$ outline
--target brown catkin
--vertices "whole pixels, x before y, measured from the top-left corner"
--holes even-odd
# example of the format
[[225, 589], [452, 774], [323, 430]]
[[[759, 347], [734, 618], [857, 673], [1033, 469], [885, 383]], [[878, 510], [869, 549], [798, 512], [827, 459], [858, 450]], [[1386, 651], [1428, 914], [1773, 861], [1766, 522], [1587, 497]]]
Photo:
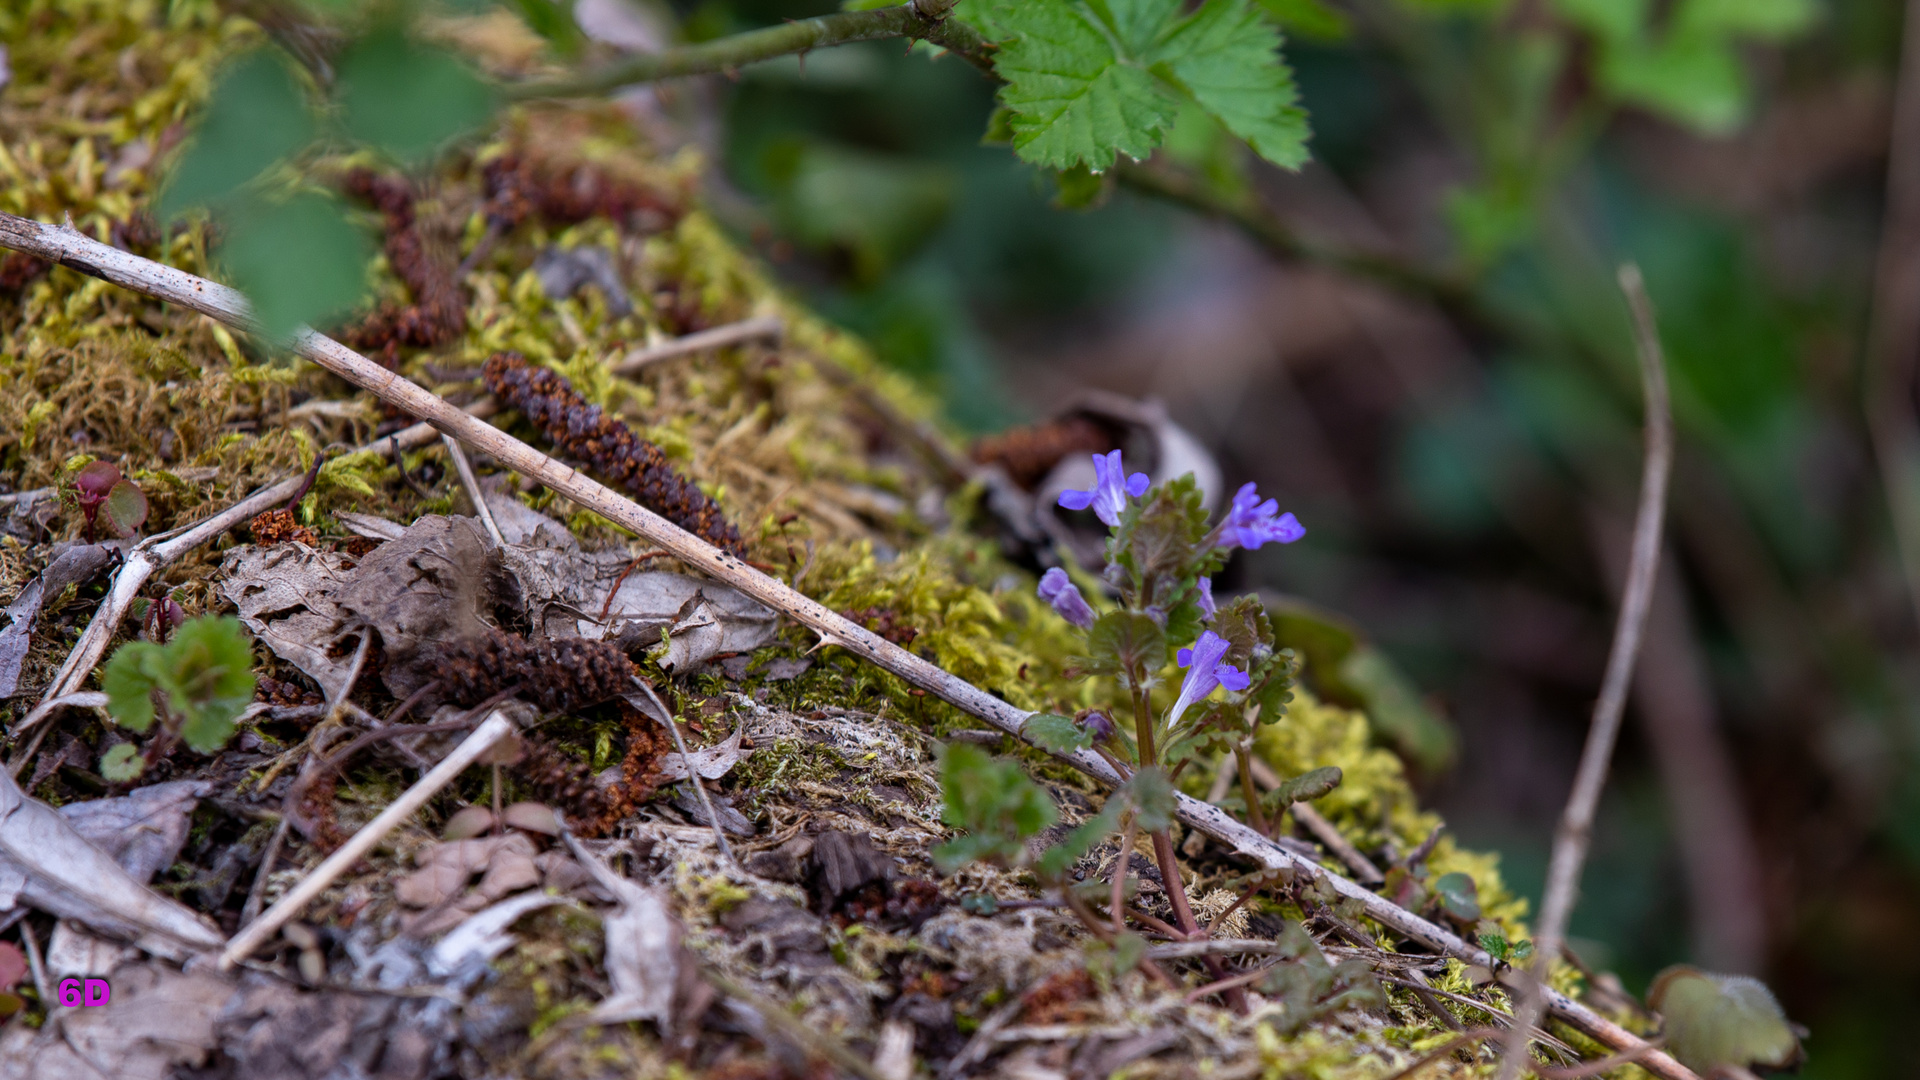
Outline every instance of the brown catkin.
[[489, 161], [482, 169], [487, 218], [497, 228], [510, 229], [535, 213], [553, 223], [574, 223], [594, 217], [604, 217], [623, 224], [631, 223], [636, 214], [647, 214], [656, 229], [677, 220], [684, 214], [683, 200], [671, 194], [616, 179], [589, 164], [555, 167], [509, 152]]
[[415, 215], [415, 193], [411, 184], [403, 177], [379, 175], [368, 169], [354, 169], [346, 174], [342, 185], [350, 195], [372, 205], [383, 214], [385, 230], [384, 251], [394, 273], [407, 287], [415, 302], [411, 306], [383, 308], [350, 333], [350, 343], [393, 366], [400, 346], [432, 348], [460, 337], [466, 327], [466, 302], [451, 267], [432, 257]]
[[674, 469], [661, 449], [580, 396], [565, 378], [545, 368], [531, 366], [520, 353], [495, 353], [483, 368], [487, 388], [504, 405], [520, 412], [539, 428], [562, 454], [579, 461], [631, 494], [643, 505], [717, 547], [744, 559], [745, 547], [735, 527], [727, 521], [718, 505]]
[[444, 700], [464, 706], [475, 706], [515, 686], [517, 697], [551, 713], [573, 712], [612, 699], [632, 689], [633, 665], [615, 644], [576, 638], [554, 639], [531, 642], [515, 634], [493, 631], [482, 637], [455, 643], [446, 650], [437, 673]]
[[522, 757], [510, 767], [514, 775], [542, 799], [566, 813], [571, 827], [590, 837], [603, 829], [612, 807], [608, 792], [595, 785], [592, 771], [587, 764], [541, 736], [525, 732], [519, 737], [522, 750]]

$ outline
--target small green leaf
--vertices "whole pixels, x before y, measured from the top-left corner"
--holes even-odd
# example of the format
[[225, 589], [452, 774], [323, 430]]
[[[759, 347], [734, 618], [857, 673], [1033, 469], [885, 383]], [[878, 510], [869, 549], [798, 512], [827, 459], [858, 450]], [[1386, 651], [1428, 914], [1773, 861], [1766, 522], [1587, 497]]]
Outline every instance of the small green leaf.
[[124, 538], [133, 536], [146, 519], [149, 512], [149, 504], [144, 492], [130, 481], [123, 479], [113, 486], [104, 505], [106, 523], [117, 536]]
[[1471, 876], [1457, 871], [1443, 875], [1433, 883], [1433, 891], [1440, 901], [1443, 909], [1449, 917], [1464, 923], [1475, 923], [1482, 917], [1476, 883]]
[[186, 210], [225, 201], [274, 162], [298, 150], [312, 139], [315, 126], [297, 83], [278, 49], [260, 49], [240, 57], [221, 74], [192, 140], [168, 178], [159, 205], [159, 215], [164, 221]]
[[1326, 766], [1285, 780], [1275, 790], [1272, 796], [1277, 807], [1283, 808], [1297, 802], [1309, 802], [1324, 796], [1339, 786], [1343, 779], [1343, 772], [1338, 766]]
[[101, 679], [102, 690], [108, 695], [108, 710], [118, 725], [140, 732], [148, 730], [154, 720], [155, 710], [152, 694], [156, 687], [156, 681], [148, 667], [161, 656], [161, 646], [137, 641], [128, 643], [115, 652], [103, 669]]
[[1035, 714], [1027, 719], [1022, 728], [1022, 733], [1026, 740], [1043, 750], [1056, 754], [1068, 754], [1087, 749], [1093, 745], [1093, 735], [1070, 718], [1055, 714]]
[[1657, 975], [1648, 995], [1648, 1004], [1664, 1015], [1668, 1048], [1685, 1065], [1704, 1076], [1726, 1065], [1747, 1070], [1755, 1066], [1771, 1069], [1790, 1068], [1802, 1058], [1799, 1042], [1774, 996], [1764, 984], [1750, 977], [1707, 973], [1687, 966], [1676, 966]]
[[110, 748], [102, 757], [100, 767], [101, 775], [107, 780], [118, 783], [131, 781], [138, 778], [144, 770], [145, 762], [138, 747], [131, 743], [120, 743]]
[[399, 25], [386, 22], [353, 44], [340, 59], [337, 82], [344, 129], [355, 139], [373, 145], [406, 165], [421, 163], [454, 138], [488, 122], [496, 105], [491, 89], [449, 51], [413, 42]]
[[232, 215], [229, 232], [220, 253], [233, 283], [247, 294], [263, 333], [277, 342], [286, 340], [298, 326], [319, 324], [354, 307], [365, 291], [364, 271], [374, 249], [365, 232], [348, 222], [340, 206], [333, 199], [305, 193], [283, 203], [252, 202]]
[[932, 852], [936, 866], [948, 873], [976, 859], [1011, 865], [1025, 857], [1025, 841], [1057, 821], [1057, 809], [1051, 799], [1027, 777], [1016, 762], [995, 759], [981, 749], [965, 744], [954, 744], [944, 748], [941, 765], [944, 823], [969, 834], [939, 846]]
[[1166, 772], [1156, 766], [1139, 769], [1123, 789], [1142, 829], [1150, 833], [1170, 828], [1178, 805], [1174, 787]]

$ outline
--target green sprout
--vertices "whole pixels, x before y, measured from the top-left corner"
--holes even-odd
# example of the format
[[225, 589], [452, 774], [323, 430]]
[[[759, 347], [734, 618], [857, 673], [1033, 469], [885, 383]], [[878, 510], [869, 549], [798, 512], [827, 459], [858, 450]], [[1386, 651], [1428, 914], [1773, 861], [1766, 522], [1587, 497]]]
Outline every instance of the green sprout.
[[107, 695], [109, 712], [120, 726], [144, 733], [159, 719], [163, 735], [148, 749], [146, 758], [136, 765], [131, 751], [115, 747], [103, 762], [103, 772], [110, 779], [133, 779], [177, 738], [201, 754], [220, 749], [233, 734], [237, 717], [253, 697], [255, 684], [250, 643], [236, 618], [203, 616], [185, 621], [166, 645], [137, 640], [121, 647], [105, 665], [101, 685]]

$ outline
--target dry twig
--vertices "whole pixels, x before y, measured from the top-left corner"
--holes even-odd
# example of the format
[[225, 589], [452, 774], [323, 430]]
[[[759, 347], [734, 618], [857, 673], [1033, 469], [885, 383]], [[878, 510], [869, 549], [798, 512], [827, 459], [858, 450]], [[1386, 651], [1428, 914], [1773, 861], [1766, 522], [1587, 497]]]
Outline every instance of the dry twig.
[[[293, 336], [294, 351], [409, 414], [418, 416], [519, 473], [598, 513], [696, 569], [793, 618], [830, 641], [1012, 735], [1020, 736], [1029, 714], [871, 632], [638, 505], [618, 493], [474, 417], [324, 335], [305, 328]], [[75, 270], [205, 314], [251, 334], [256, 329], [246, 299], [235, 290], [102, 244], [72, 229], [0, 213], [0, 246], [35, 254]], [[1368, 918], [1431, 949], [1475, 965], [1492, 966], [1491, 956], [1453, 933], [1292, 852], [1212, 806], [1180, 794], [1177, 810], [1180, 821], [1209, 835], [1232, 852], [1271, 868], [1285, 868], [1324, 879], [1335, 892], [1357, 901]], [[1576, 1001], [1549, 989], [1546, 1000], [1555, 1014], [1603, 1044], [1624, 1050], [1646, 1046], [1638, 1036]], [[1094, 752], [1079, 752], [1062, 759], [1104, 783], [1117, 786], [1123, 779], [1113, 766]], [[1665, 1053], [1649, 1052], [1639, 1064], [1664, 1080], [1699, 1080]]]
[[1573, 787], [1558, 827], [1534, 941], [1536, 958], [1516, 1012], [1517, 1021], [1506, 1040], [1499, 1080], [1515, 1080], [1527, 1056], [1528, 1031], [1540, 1020], [1545, 983], [1552, 961], [1559, 956], [1589, 845], [1592, 826], [1617, 737], [1657, 578], [1672, 452], [1672, 431], [1664, 362], [1653, 312], [1638, 267], [1628, 263], [1619, 270], [1619, 280], [1632, 314], [1645, 398], [1645, 455], [1630, 567], [1605, 675]]
[[259, 947], [366, 854], [391, 831], [408, 818], [490, 748], [513, 731], [514, 725], [498, 710], [492, 714], [436, 766], [401, 795], [257, 919], [239, 931], [222, 952], [217, 965], [226, 971]]
[[735, 345], [750, 341], [767, 339], [778, 341], [785, 332], [784, 320], [776, 316], [749, 319], [689, 334], [648, 347], [635, 350], [612, 365], [610, 369], [613, 374], [629, 377], [658, 362], [703, 351]]

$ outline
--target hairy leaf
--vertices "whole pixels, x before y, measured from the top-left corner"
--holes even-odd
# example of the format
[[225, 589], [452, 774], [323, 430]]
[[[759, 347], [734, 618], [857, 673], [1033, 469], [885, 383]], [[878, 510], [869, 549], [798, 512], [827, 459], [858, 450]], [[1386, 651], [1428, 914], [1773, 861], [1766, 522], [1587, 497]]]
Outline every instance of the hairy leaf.
[[151, 725], [156, 714], [152, 694], [157, 684], [155, 673], [149, 669], [158, 665], [162, 647], [152, 643], [135, 641], [122, 646], [109, 660], [102, 670], [101, 687], [108, 696], [108, 711], [117, 724], [135, 731], [145, 732]]
[[1030, 742], [1041, 749], [1056, 754], [1067, 754], [1090, 748], [1093, 743], [1093, 735], [1071, 718], [1055, 714], [1037, 714], [1028, 718], [1022, 729], [1023, 736]]
[[1011, 864], [1025, 855], [1024, 842], [1057, 821], [1057, 810], [1051, 799], [1027, 777], [1016, 762], [996, 759], [979, 748], [964, 744], [949, 745], [942, 753], [943, 822], [970, 834], [938, 846], [932, 855], [937, 866], [949, 872], [977, 859]]
[[997, 26], [1012, 37], [995, 56], [995, 69], [1007, 82], [1000, 99], [1012, 110], [1013, 145], [1020, 157], [1035, 164], [1061, 169], [1083, 164], [1099, 172], [1111, 166], [1117, 152], [1138, 160], [1150, 155], [1173, 116], [1172, 101], [1137, 58], [1124, 57], [1117, 51], [1112, 28], [1087, 5], [1059, 0], [1029, 0], [1016, 6], [997, 9]]
[[1125, 672], [1136, 665], [1149, 673], [1156, 672], [1167, 663], [1166, 635], [1158, 623], [1145, 614], [1121, 610], [1110, 612], [1098, 618], [1088, 633], [1088, 646], [1093, 670], [1111, 673]]

